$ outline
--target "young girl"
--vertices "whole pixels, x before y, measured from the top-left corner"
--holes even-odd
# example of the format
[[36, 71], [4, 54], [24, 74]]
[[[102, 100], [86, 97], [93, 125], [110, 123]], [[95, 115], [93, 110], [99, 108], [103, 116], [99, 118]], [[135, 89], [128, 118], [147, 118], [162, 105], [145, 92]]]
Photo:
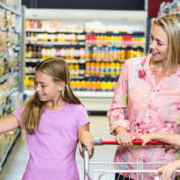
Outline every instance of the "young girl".
[[[147, 145], [145, 144], [153, 140], [168, 143], [166, 144], [171, 144], [176, 146], [180, 146], [180, 135], [172, 134], [166, 134], [155, 133], [151, 134], [148, 134], [137, 137], [143, 141], [142, 146], [143, 146]], [[161, 174], [161, 179], [165, 180], [169, 180], [175, 170], [180, 169], [180, 160], [176, 160], [167, 165], [165, 165], [160, 168], [156, 171], [156, 174]]]
[[28, 148], [30, 153], [30, 157], [22, 180], [79, 180], [79, 176], [75, 159], [75, 155], [77, 143], [77, 139], [79, 142], [79, 147], [81, 155], [83, 156], [81, 144], [86, 146], [91, 158], [93, 153], [94, 139], [89, 132], [89, 121], [87, 113], [85, 109], [81, 104], [80, 100], [74, 95], [70, 86], [70, 75], [67, 63], [62, 59], [58, 59], [48, 59], [43, 61], [36, 67], [35, 76], [35, 93], [26, 104], [15, 110], [9, 117], [5, 118], [0, 121], [0, 134], [7, 132], [19, 127], [26, 130], [27, 142]]

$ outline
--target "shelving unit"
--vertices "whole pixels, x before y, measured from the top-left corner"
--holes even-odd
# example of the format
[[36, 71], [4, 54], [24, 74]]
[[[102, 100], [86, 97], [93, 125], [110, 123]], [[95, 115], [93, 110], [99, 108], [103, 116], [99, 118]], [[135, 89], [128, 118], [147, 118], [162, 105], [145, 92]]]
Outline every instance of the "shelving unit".
[[[19, 0], [9, 1], [9, 6], [0, 2], [0, 41], [0, 99], [0, 119], [7, 117], [11, 112], [21, 105], [23, 101], [22, 94], [22, 84], [21, 77], [22, 73], [21, 69], [22, 57], [21, 59], [22, 47], [22, 43], [21, 45], [22, 39], [22, 28], [21, 24], [22, 20], [21, 5], [21, 1]], [[17, 129], [0, 135], [0, 171], [5, 160], [12, 146], [21, 130]]]
[[3, 164], [4, 164], [4, 162], [6, 159], [8, 155], [8, 154], [10, 151], [17, 138], [20, 133], [20, 131], [18, 128], [14, 134], [14, 137], [12, 143], [8, 144], [8, 146], [7, 146], [3, 155], [1, 159], [0, 160], [0, 172], [1, 172]]
[[[33, 27], [26, 25], [26, 43], [27, 47], [26, 52], [31, 52], [26, 54], [25, 61], [27, 66], [26, 71], [31, 79], [33, 76], [34, 71], [33, 67], [44, 59], [52, 57], [62, 57], [69, 64], [71, 75], [72, 86], [74, 91], [81, 100], [88, 110], [98, 111], [105, 110], [105, 111], [109, 109], [113, 95], [112, 89], [103, 87], [101, 90], [93, 87], [82, 87], [85, 81], [87, 85], [90, 82], [109, 82], [110, 88], [114, 88], [115, 81], [116, 83], [126, 59], [131, 58], [130, 54], [135, 53], [141, 56], [145, 51], [145, 41], [147, 12], [145, 11], [138, 12], [130, 11], [115, 11], [77, 10], [46, 10], [46, 12], [42, 9], [27, 9], [26, 14], [26, 20], [30, 21], [34, 21]], [[100, 103], [97, 108], [92, 108], [91, 99], [95, 103], [99, 102]], [[38, 59], [39, 51], [37, 48], [41, 46], [42, 54]], [[61, 22], [61, 28], [56, 28], [56, 22]], [[46, 26], [45, 21], [54, 24], [51, 26]], [[103, 97], [104, 94], [109, 94], [109, 97]], [[81, 54], [76, 52], [77, 50], [81, 50]], [[99, 55], [94, 53], [95, 51], [100, 52]], [[24, 92], [30, 95], [29, 91], [27, 90]], [[132, 29], [138, 26], [137, 31]], [[94, 22], [97, 28], [91, 24]], [[78, 74], [76, 68], [80, 68]], [[79, 34], [81, 36], [80, 41], [78, 38]], [[42, 21], [44, 21], [44, 25], [41, 25]], [[96, 36], [96, 40], [92, 38]], [[106, 102], [102, 101], [106, 98]], [[36, 53], [33, 52], [36, 48]], [[69, 17], [71, 13], [73, 16]], [[41, 27], [38, 26], [40, 22]], [[104, 56], [106, 52], [107, 57]]]

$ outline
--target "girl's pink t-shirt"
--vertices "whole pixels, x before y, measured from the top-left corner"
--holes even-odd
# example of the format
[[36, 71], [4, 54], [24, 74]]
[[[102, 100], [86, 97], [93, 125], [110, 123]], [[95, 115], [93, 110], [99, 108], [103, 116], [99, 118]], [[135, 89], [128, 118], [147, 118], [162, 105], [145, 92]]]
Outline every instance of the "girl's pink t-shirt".
[[[180, 70], [175, 74], [168, 77], [163, 77], [156, 86], [155, 80], [155, 74], [150, 71], [149, 64], [151, 55], [128, 60], [127, 60], [120, 75], [114, 95], [112, 105], [108, 112], [108, 115], [110, 123], [110, 130], [111, 134], [116, 135], [114, 131], [116, 127], [121, 126], [127, 129], [128, 132], [138, 136], [145, 134], [159, 133], [172, 134], [180, 134]], [[172, 160], [171, 157], [178, 159], [179, 155], [173, 149], [166, 145], [154, 146], [149, 145], [145, 147], [135, 145], [131, 148], [122, 148], [118, 145], [114, 161], [118, 162], [128, 163], [123, 165], [122, 163], [114, 166], [118, 169], [128, 170], [137, 168], [147, 170], [156, 169], [163, 165], [157, 165], [158, 162], [164, 162], [168, 163]], [[125, 173], [124, 175], [133, 179], [137, 179], [137, 173]], [[153, 173], [144, 173], [144, 179], [153, 179]], [[141, 163], [147, 163], [144, 167], [130, 164], [129, 163], [138, 161]], [[139, 178], [141, 179], [142, 175], [141, 173]]]
[[[79, 180], [79, 176], [75, 158], [77, 143], [78, 135], [77, 131], [86, 124], [90, 122], [85, 108], [81, 105], [67, 104], [63, 109], [59, 111], [51, 111], [44, 109], [41, 119], [39, 128], [41, 132], [35, 130], [35, 135], [29, 135], [26, 131], [27, 143], [30, 155], [26, 169], [22, 180], [75, 180]], [[24, 109], [24, 106], [19, 107], [21, 108], [16, 109], [13, 113], [21, 123], [21, 115]]]

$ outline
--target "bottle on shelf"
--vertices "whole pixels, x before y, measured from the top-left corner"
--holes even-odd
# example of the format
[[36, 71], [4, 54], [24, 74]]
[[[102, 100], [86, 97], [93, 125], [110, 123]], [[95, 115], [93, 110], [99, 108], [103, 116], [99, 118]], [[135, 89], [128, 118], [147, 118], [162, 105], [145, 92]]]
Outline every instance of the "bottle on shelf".
[[71, 63], [69, 64], [70, 76], [75, 76], [75, 68], [73, 63]]
[[112, 61], [110, 64], [110, 75], [115, 75], [116, 70], [115, 65], [114, 61], [113, 63]]
[[[77, 48], [75, 48], [74, 55], [75, 55], [75, 59], [79, 59], [80, 57], [80, 50]], [[85, 56], [84, 54], [84, 58], [85, 60]]]
[[75, 58], [75, 48], [71, 47], [73, 48], [70, 48], [69, 53], [69, 58], [72, 60], [76, 59]]
[[28, 55], [29, 53], [29, 58], [32, 58], [33, 56], [33, 51], [32, 46], [29, 46], [29, 51]]
[[105, 62], [101, 62], [100, 65], [100, 75], [105, 75], [106, 70], [105, 67]]
[[32, 58], [37, 58], [37, 54], [36, 51], [37, 47], [35, 46], [33, 46], [33, 54]]
[[101, 63], [97, 62], [95, 64], [95, 75], [100, 75], [100, 64]]
[[42, 58], [42, 54], [41, 56], [42, 52], [41, 53], [42, 50], [40, 44], [37, 49], [37, 53], [36, 54], [37, 58]]
[[29, 46], [26, 46], [25, 58], [29, 58]]
[[42, 47], [41, 56], [42, 54], [42, 59], [47, 59], [47, 51], [45, 47]]
[[56, 48], [51, 48], [50, 51], [51, 51], [50, 54], [51, 58], [55, 58], [56, 56]]
[[85, 49], [84, 48], [80, 48], [79, 51], [80, 60], [83, 60], [85, 57]]
[[79, 76], [84, 76], [85, 72], [85, 64], [81, 63], [83, 64], [79, 64]]
[[121, 66], [120, 62], [117, 62], [115, 63], [115, 67], [116, 71], [115, 69], [115, 75], [120, 75], [121, 71]]
[[111, 63], [107, 62], [105, 64], [105, 75], [110, 75], [110, 64]]
[[95, 75], [95, 62], [93, 60], [90, 64], [90, 73], [91, 75]]
[[87, 63], [86, 61], [86, 66], [85, 73], [86, 75], [90, 75], [90, 65], [91, 65], [89, 61]]
[[65, 48], [61, 48], [60, 53], [60, 57], [64, 59], [65, 59], [66, 55], [66, 53]]
[[75, 76], [79, 76], [79, 70], [80, 68], [78, 63], [76, 63], [74, 67], [75, 70], [74, 73]]

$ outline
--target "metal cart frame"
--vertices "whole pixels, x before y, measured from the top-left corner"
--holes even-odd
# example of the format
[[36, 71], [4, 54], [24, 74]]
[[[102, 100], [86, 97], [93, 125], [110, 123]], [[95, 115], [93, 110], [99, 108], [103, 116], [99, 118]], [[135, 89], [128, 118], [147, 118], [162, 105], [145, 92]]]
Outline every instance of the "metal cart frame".
[[[101, 173], [98, 178], [98, 180], [100, 180], [103, 175], [113, 173], [136, 173], [137, 175], [137, 180], [143, 180], [143, 174], [146, 173], [153, 173], [157, 170], [143, 170], [143, 165], [148, 164], [150, 163], [142, 163], [140, 160], [141, 157], [139, 156], [137, 160], [137, 162], [131, 163], [120, 163], [123, 164], [136, 164], [139, 168], [135, 170], [110, 170], [92, 171], [95, 172], [101, 172]], [[89, 165], [90, 167], [90, 164], [89, 155], [87, 150], [85, 146], [83, 146], [84, 158], [84, 180], [94, 180], [91, 175]], [[95, 139], [94, 145], [118, 145], [118, 143], [114, 140], [103, 140], [99, 138]], [[152, 141], [148, 143], [146, 144], [148, 145], [168, 145], [168, 144], [156, 141]], [[133, 145], [142, 145], [142, 140], [138, 139], [136, 139], [133, 141]], [[168, 163], [161, 163], [155, 162], [157, 163], [152, 163], [150, 164], [163, 165]], [[106, 164], [116, 164], [118, 163], [112, 162], [106, 162]], [[174, 161], [175, 159], [173, 156], [170, 160], [170, 162]], [[142, 175], [142, 177], [140, 179], [138, 173], [141, 173]], [[176, 170], [174, 173], [174, 178], [175, 176], [175, 172], [180, 172], [180, 170]], [[95, 163], [104, 164], [104, 162], [103, 162], [97, 162]], [[154, 179], [158, 180], [158, 178], [155, 178], [155, 175], [154, 178]], [[119, 162], [118, 164], [120, 164]]]

